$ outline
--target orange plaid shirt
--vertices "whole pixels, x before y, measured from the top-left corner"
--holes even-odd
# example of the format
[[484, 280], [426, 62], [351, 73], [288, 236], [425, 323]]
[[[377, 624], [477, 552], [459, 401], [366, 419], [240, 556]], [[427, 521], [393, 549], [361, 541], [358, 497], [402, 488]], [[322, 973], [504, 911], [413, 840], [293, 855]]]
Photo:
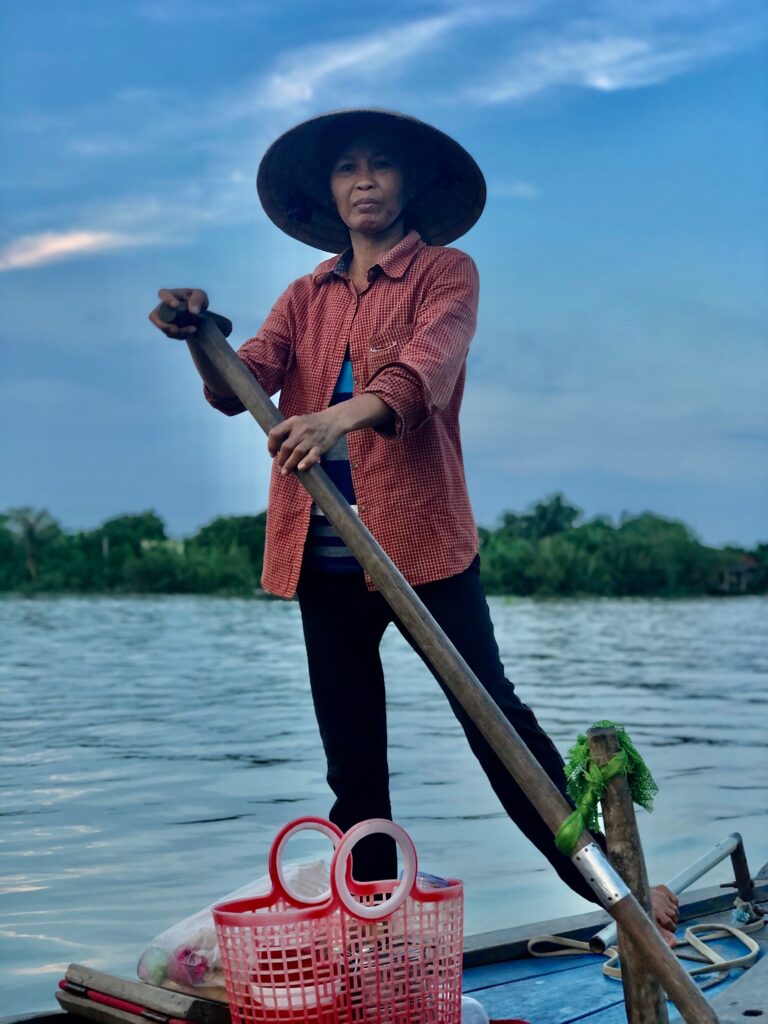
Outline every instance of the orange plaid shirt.
[[[355, 393], [374, 393], [395, 412], [395, 427], [389, 434], [373, 429], [360, 429], [346, 435], [359, 516], [409, 582], [418, 585], [457, 574], [468, 567], [478, 549], [477, 532], [465, 482], [458, 420], [466, 373], [466, 353], [475, 330], [479, 287], [477, 271], [472, 259], [458, 249], [428, 246], [413, 230], [369, 271], [369, 287], [358, 295], [337, 257], [324, 261], [311, 273], [293, 282], [279, 298], [259, 332], [240, 347], [237, 354], [270, 396], [280, 390], [279, 410], [286, 418], [327, 409], [348, 346], [351, 356]], [[262, 586], [269, 592], [287, 599], [295, 595], [313, 501], [292, 473], [284, 477], [272, 466]], [[214, 407], [231, 416], [244, 410], [238, 399], [219, 399], [206, 387], [205, 396]]]

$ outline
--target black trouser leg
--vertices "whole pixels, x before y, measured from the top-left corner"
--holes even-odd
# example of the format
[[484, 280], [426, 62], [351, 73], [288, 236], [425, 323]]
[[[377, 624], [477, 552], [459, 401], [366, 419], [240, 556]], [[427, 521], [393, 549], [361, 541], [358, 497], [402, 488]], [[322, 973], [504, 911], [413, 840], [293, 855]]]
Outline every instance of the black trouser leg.
[[[391, 817], [386, 746], [386, 714], [383, 675], [378, 649], [385, 627], [394, 617], [379, 593], [368, 591], [360, 575], [329, 575], [304, 571], [298, 589], [315, 709], [328, 763], [328, 780], [336, 799], [329, 817], [344, 830], [369, 817]], [[505, 678], [476, 561], [464, 573], [416, 588], [417, 593], [560, 791], [566, 792], [562, 758], [530, 710], [515, 694], [513, 684]], [[522, 831], [550, 861], [562, 879], [576, 892], [595, 903], [596, 898], [570, 860], [557, 850], [551, 832], [460, 705], [431, 667], [504, 808]], [[359, 843], [354, 852], [354, 874], [358, 879], [395, 878], [396, 852], [390, 840], [373, 836]], [[412, 638], [395, 618], [398, 627], [414, 648]]]
[[[512, 683], [505, 677], [486, 600], [479, 575], [479, 558], [466, 571], [456, 576], [415, 588], [418, 595], [492, 697], [559, 791], [565, 795], [566, 780], [561, 756], [548, 736], [541, 728], [532, 710], [517, 697]], [[465, 711], [432, 668], [428, 666], [440, 684], [467, 736], [469, 743], [506, 811], [521, 830], [548, 859], [562, 879], [576, 892], [595, 903], [597, 899], [570, 859], [557, 850], [552, 833]], [[408, 642], [419, 652], [407, 631], [395, 620]]]
[[[327, 761], [327, 780], [336, 798], [328, 817], [344, 831], [360, 821], [378, 817], [391, 819], [387, 749], [386, 703], [383, 673], [378, 648], [391, 614], [380, 594], [368, 591], [361, 574], [323, 574], [308, 570], [302, 573], [298, 591], [314, 706]], [[359, 880], [389, 879], [397, 876], [397, 855], [393, 840], [373, 835], [356, 844], [353, 855], [353, 875]]]

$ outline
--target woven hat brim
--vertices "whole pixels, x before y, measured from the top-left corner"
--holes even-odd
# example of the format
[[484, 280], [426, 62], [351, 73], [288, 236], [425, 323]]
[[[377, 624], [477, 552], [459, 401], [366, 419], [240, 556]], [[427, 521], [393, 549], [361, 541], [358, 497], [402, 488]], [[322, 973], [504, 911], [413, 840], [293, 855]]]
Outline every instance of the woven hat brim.
[[349, 234], [331, 200], [327, 169], [336, 153], [327, 153], [328, 130], [396, 133], [421, 168], [415, 201], [407, 207], [409, 220], [428, 244], [447, 245], [466, 233], [480, 217], [486, 200], [486, 186], [482, 172], [470, 154], [451, 137], [431, 126], [407, 115], [374, 109], [356, 109], [331, 112], [305, 121], [286, 132], [271, 145], [262, 159], [257, 176], [257, 190], [264, 210], [276, 226], [290, 236], [324, 252], [340, 252], [349, 245]]

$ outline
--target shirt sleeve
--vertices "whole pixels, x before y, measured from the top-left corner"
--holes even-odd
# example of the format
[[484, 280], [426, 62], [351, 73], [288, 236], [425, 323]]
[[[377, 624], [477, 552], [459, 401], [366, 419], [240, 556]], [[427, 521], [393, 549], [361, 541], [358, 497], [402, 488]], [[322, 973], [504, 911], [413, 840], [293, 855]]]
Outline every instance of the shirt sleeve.
[[[236, 353], [264, 390], [270, 396], [281, 389], [284, 376], [292, 355], [294, 342], [293, 319], [290, 309], [290, 287], [278, 300], [257, 334], [243, 343]], [[227, 415], [233, 416], [244, 411], [245, 407], [236, 396], [224, 397], [218, 396], [204, 384], [204, 396], [212, 406]]]
[[476, 326], [479, 286], [477, 269], [471, 258], [459, 250], [446, 250], [446, 256], [436, 267], [436, 274], [417, 313], [411, 338], [399, 348], [396, 359], [378, 368], [368, 381], [364, 390], [381, 398], [395, 413], [395, 422], [387, 435], [397, 437], [414, 430], [449, 403], [464, 363]]

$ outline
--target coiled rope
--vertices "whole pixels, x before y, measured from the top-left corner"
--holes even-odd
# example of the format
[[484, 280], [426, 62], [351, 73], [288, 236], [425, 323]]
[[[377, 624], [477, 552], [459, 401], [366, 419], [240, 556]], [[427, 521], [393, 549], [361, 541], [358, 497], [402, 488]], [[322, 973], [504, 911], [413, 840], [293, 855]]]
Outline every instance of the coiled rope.
[[[700, 961], [702, 965], [692, 968], [689, 972], [690, 976], [711, 975], [698, 986], [704, 990], [725, 979], [733, 968], [748, 968], [754, 964], [760, 953], [760, 945], [746, 933], [761, 929], [764, 925], [764, 919], [756, 915], [754, 919], [737, 927], [726, 923], [710, 924], [695, 924], [686, 928], [683, 939], [677, 941], [675, 952], [680, 959]], [[529, 955], [537, 958], [593, 954], [587, 942], [562, 936], [544, 935], [530, 939], [527, 946]], [[746, 948], [747, 952], [739, 956], [723, 957], [706, 943], [728, 937], [738, 939]], [[614, 945], [605, 950], [606, 960], [602, 967], [603, 974], [612, 978], [621, 979], [618, 947]], [[684, 953], [685, 946], [690, 946], [696, 953]], [[554, 947], [542, 950], [541, 946]]]

